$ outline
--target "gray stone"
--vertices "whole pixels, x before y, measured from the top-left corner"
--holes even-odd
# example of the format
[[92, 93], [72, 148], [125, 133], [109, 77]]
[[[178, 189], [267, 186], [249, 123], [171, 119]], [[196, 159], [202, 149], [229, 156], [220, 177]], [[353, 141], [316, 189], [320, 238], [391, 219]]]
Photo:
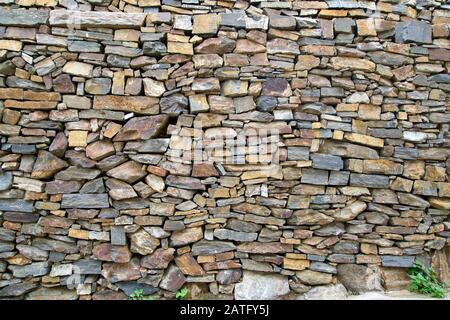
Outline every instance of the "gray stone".
[[317, 102], [318, 103], [312, 103], [301, 106], [301, 109], [303, 112], [317, 115], [324, 114], [336, 114], [336, 111], [334, 107]]
[[329, 185], [337, 185], [335, 186], [347, 185], [349, 180], [350, 174], [350, 172], [344, 171], [331, 171], [329, 177]]
[[64, 194], [62, 197], [61, 208], [108, 208], [109, 206], [108, 194]]
[[34, 261], [46, 261], [48, 257], [48, 251], [40, 249], [36, 247], [31, 246], [27, 245], [19, 244], [15, 247], [23, 256]]
[[165, 97], [161, 97], [160, 102], [161, 113], [164, 113], [172, 116], [176, 116], [178, 115], [188, 108], [189, 104], [189, 101], [187, 97], [183, 95], [179, 94], [175, 94]]
[[322, 169], [338, 171], [343, 169], [343, 160], [338, 156], [329, 155], [325, 154], [315, 153], [311, 155], [311, 159], [313, 162], [312, 167], [318, 169]]
[[242, 282], [236, 284], [235, 287], [234, 298], [237, 300], [270, 300], [284, 295], [290, 292], [288, 278], [285, 276], [274, 274], [268, 274], [249, 271], [244, 271], [243, 275]]
[[414, 256], [400, 256], [384, 255], [379, 256], [381, 257], [382, 265], [385, 267], [393, 267], [404, 268], [408, 268], [412, 267], [414, 262], [415, 258]]
[[0, 199], [0, 211], [26, 212], [29, 213], [34, 212], [33, 201], [17, 199]]
[[225, 26], [227, 26], [237, 28], [245, 28], [246, 26], [246, 16], [245, 12], [241, 11], [240, 12], [230, 13], [222, 13], [218, 16], [220, 16], [220, 25]]
[[335, 266], [329, 265], [329, 264], [317, 261], [312, 261], [310, 264], [309, 269], [315, 271], [326, 273], [336, 274], [337, 272], [337, 270]]
[[61, 253], [72, 254], [78, 252], [78, 249], [76, 244], [57, 240], [42, 238], [35, 238], [32, 242], [32, 246], [36, 247], [43, 250], [49, 251], [53, 251]]
[[210, 255], [222, 253], [235, 250], [236, 246], [231, 242], [221, 241], [215, 241], [201, 240], [193, 244], [192, 249], [192, 256], [206, 255]]
[[257, 233], [252, 233], [235, 231], [227, 229], [215, 229], [214, 232], [214, 237], [215, 237], [221, 240], [230, 240], [239, 242], [243, 242], [254, 241], [257, 239], [258, 235]]
[[151, 42], [144, 42], [143, 47], [143, 54], [148, 56], [155, 57], [160, 57], [162, 54], [167, 52], [167, 48], [165, 44], [161, 42], [157, 41], [153, 41]]
[[302, 174], [301, 181], [302, 183], [318, 185], [327, 185], [328, 183], [328, 171], [324, 170], [305, 168], [306, 169], [302, 169]]
[[107, 57], [107, 60], [106, 60], [108, 64], [109, 65], [113, 67], [124, 68], [128, 68], [130, 64], [131, 60], [131, 58], [117, 55], [113, 54], [109, 54]]
[[26, 282], [19, 282], [21, 283], [12, 284], [0, 289], [0, 297], [17, 297], [27, 293], [37, 288], [39, 285], [38, 283]]
[[126, 234], [124, 228], [121, 226], [111, 226], [110, 232], [111, 244], [114, 245], [126, 245]]
[[288, 150], [287, 158], [288, 156], [288, 160], [309, 160], [309, 148], [305, 147], [288, 147], [287, 152]]
[[349, 18], [336, 18], [338, 19], [334, 19], [334, 31], [337, 33], [353, 33], [353, 29], [356, 25], [355, 21], [353, 19]]
[[257, 108], [259, 111], [268, 112], [272, 112], [276, 107], [278, 103], [278, 99], [276, 97], [266, 96], [261, 96], [257, 98], [256, 103]]
[[374, 52], [369, 52], [368, 55], [371, 60], [375, 63], [380, 64], [391, 66], [398, 66], [409, 63], [413, 63], [412, 59], [402, 55], [398, 54], [390, 53], [382, 51], [376, 51]]
[[353, 186], [363, 187], [374, 188], [388, 188], [389, 186], [389, 176], [377, 175], [360, 174], [352, 173], [350, 176], [350, 185]]
[[432, 43], [432, 28], [430, 24], [424, 21], [410, 21], [406, 22], [400, 22], [396, 24], [395, 31], [395, 42], [400, 43], [405, 43], [414, 42], [418, 43], [427, 44]]
[[319, 236], [325, 237], [334, 236], [338, 236], [344, 233], [345, 232], [345, 228], [343, 223], [332, 223], [314, 231], [315, 234]]
[[13, 176], [11, 172], [0, 172], [0, 191], [7, 190], [11, 188], [13, 179]]
[[0, 11], [0, 25], [7, 26], [11, 26], [32, 27], [47, 23], [49, 14], [49, 11], [45, 10], [34, 10], [18, 9], [6, 10], [2, 8]]
[[49, 263], [47, 262], [35, 262], [37, 263], [32, 263], [28, 265], [20, 266], [15, 265], [11, 265], [8, 267], [13, 273], [14, 277], [21, 278], [25, 278], [31, 276], [35, 277], [42, 276], [48, 274], [50, 270]]
[[97, 260], [82, 259], [82, 260], [75, 261], [73, 264], [73, 273], [76, 274], [94, 274], [96, 275], [101, 274], [101, 261]]

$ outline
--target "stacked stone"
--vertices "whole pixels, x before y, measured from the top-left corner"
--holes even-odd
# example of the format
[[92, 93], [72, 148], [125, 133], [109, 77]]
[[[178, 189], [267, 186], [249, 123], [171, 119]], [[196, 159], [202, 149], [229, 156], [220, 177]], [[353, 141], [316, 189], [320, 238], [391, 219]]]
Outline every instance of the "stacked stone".
[[[404, 271], [416, 260], [443, 262], [442, 250], [450, 244], [450, 152], [449, 139], [450, 43], [449, 38], [450, 6], [443, 1], [215, 1], [183, 0], [93, 1], [60, 0], [0, 1], [0, 298], [123, 299], [137, 288], [164, 298], [173, 298], [180, 287], [189, 287], [191, 297], [275, 298], [290, 293], [294, 298], [314, 287], [342, 282], [350, 291], [381, 290], [404, 282]], [[257, 134], [264, 131], [277, 133], [261, 139]]]

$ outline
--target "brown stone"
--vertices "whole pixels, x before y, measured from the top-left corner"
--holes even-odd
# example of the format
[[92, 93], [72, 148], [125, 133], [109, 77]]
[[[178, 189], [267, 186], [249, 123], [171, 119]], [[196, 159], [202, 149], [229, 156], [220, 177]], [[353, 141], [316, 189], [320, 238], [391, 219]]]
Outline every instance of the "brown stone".
[[176, 257], [175, 260], [176, 265], [178, 266], [183, 274], [191, 276], [200, 276], [206, 273], [203, 269], [192, 256], [193, 255], [187, 254], [183, 254], [183, 255]]
[[134, 161], [128, 161], [106, 172], [107, 175], [126, 182], [129, 183], [134, 183], [146, 176], [146, 173], [142, 165]]
[[69, 166], [69, 164], [63, 160], [62, 160], [51, 153], [43, 150], [38, 152], [38, 156], [33, 168], [31, 175], [32, 178], [40, 179], [44, 179], [51, 178], [55, 174], [65, 168]]
[[158, 116], [137, 117], [130, 119], [120, 130], [114, 137], [113, 141], [125, 141], [146, 139], [150, 139], [158, 136], [167, 126], [169, 117], [166, 115], [156, 115]]
[[169, 263], [173, 260], [174, 256], [175, 249], [171, 248], [165, 249], [159, 248], [161, 249], [156, 249], [152, 254], [148, 255], [147, 255], [141, 259], [141, 266], [142, 266], [149, 269], [164, 269], [168, 267]]
[[104, 243], [93, 247], [92, 252], [95, 258], [99, 259], [98, 260], [115, 262], [120, 264], [129, 262], [131, 258], [131, 254], [127, 246], [115, 246], [108, 243]]
[[159, 99], [154, 97], [136, 96], [118, 96], [109, 95], [105, 96], [95, 96], [93, 106], [94, 109], [103, 110], [110, 110], [130, 112], [135, 112], [135, 113], [148, 115], [157, 114], [159, 110], [159, 106], [158, 105]]

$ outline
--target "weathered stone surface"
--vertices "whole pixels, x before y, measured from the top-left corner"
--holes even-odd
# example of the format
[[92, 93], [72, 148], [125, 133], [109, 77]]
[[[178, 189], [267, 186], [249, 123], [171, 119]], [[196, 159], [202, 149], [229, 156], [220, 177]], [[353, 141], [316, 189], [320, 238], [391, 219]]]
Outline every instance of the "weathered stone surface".
[[244, 271], [242, 280], [243, 281], [235, 285], [235, 291], [234, 298], [237, 300], [268, 300], [277, 298], [286, 294], [290, 291], [287, 277], [279, 275], [254, 272], [250, 271]]
[[163, 249], [159, 248], [161, 249], [156, 249], [153, 253], [142, 258], [141, 262], [141, 266], [151, 269], [163, 269], [167, 268], [170, 262], [174, 259], [174, 255], [175, 249], [171, 248], [167, 249]]
[[421, 21], [411, 21], [409, 22], [405, 22], [397, 23], [395, 29], [395, 41], [401, 43], [409, 42], [426, 43], [432, 43], [432, 31], [431, 26], [427, 22]]
[[127, 96], [107, 95], [105, 96], [95, 96], [93, 102], [93, 109], [104, 110], [109, 110], [131, 112], [135, 112], [141, 114], [158, 114], [158, 99], [153, 97], [137, 96]]
[[58, 26], [77, 25], [80, 27], [91, 27], [122, 28], [126, 27], [137, 28], [143, 25], [146, 15], [143, 13], [133, 13], [111, 12], [98, 12], [96, 11], [88, 12], [69, 10], [55, 10], [50, 12], [49, 23], [52, 26]]
[[131, 258], [131, 254], [127, 246], [115, 246], [105, 243], [106, 244], [101, 244], [94, 247], [92, 251], [93, 254], [96, 259], [104, 261], [109, 261], [119, 263], [125, 263], [129, 262]]
[[187, 228], [183, 230], [173, 232], [171, 238], [170, 237], [171, 242], [171, 246], [182, 246], [190, 243], [194, 243], [198, 241], [203, 238], [203, 231], [201, 227], [194, 227], [192, 228]]
[[125, 141], [145, 139], [150, 139], [158, 136], [167, 124], [168, 120], [168, 116], [164, 115], [159, 115], [157, 116], [141, 117], [137, 117], [130, 120], [126, 123], [113, 139], [115, 141]]
[[102, 275], [106, 278], [108, 278], [111, 283], [136, 280], [141, 277], [139, 264], [139, 260], [136, 258], [132, 258], [129, 262], [113, 263], [107, 263], [103, 264]]
[[131, 252], [139, 253], [139, 254], [143, 255], [147, 255], [152, 253], [160, 243], [160, 241], [152, 236], [144, 230], [140, 230], [137, 232], [133, 233], [130, 237], [131, 242], [130, 244], [130, 248]]
[[348, 293], [345, 287], [341, 284], [337, 284], [335, 285], [318, 286], [313, 288], [306, 293], [300, 296], [298, 300], [344, 300], [348, 297]]
[[108, 195], [106, 194], [64, 194], [62, 197], [61, 208], [108, 208], [109, 204]]
[[159, 285], [162, 289], [170, 291], [175, 292], [182, 287], [186, 280], [186, 278], [178, 267], [172, 264], [171, 264], [165, 273]]
[[38, 284], [30, 282], [21, 282], [23, 283], [12, 284], [0, 289], [0, 297], [16, 297], [21, 296], [37, 288]]
[[348, 291], [359, 294], [364, 292], [375, 291], [383, 291], [381, 276], [379, 270], [375, 267], [366, 267], [361, 265], [351, 264], [342, 264], [337, 267], [337, 276], [340, 282], [346, 287]]

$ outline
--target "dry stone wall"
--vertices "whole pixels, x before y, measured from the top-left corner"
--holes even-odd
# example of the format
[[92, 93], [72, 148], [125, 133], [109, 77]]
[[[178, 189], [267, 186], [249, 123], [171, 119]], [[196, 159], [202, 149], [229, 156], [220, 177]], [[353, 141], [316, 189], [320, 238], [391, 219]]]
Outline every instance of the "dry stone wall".
[[172, 298], [181, 287], [190, 288], [190, 297], [275, 298], [284, 295], [294, 298], [316, 286], [341, 283], [350, 291], [378, 290], [402, 282], [402, 272], [418, 258], [429, 262], [433, 252], [450, 244], [449, 122], [450, 60], [449, 24], [450, 7], [444, 0], [324, 1], [99, 0], [0, 0], [0, 298], [123, 299], [137, 288], [159, 297]]

